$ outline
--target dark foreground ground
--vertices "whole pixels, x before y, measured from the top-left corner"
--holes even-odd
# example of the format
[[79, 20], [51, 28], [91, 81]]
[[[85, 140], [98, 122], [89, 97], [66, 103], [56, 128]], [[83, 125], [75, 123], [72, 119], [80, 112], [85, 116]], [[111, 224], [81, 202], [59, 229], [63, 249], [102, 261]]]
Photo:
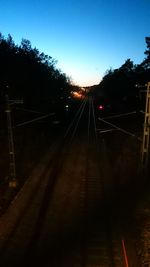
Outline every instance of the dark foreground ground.
[[[141, 267], [149, 266], [150, 262], [150, 256], [149, 252], [150, 248], [150, 209], [149, 184], [146, 179], [145, 175], [140, 173], [140, 160], [141, 144], [137, 139], [118, 131], [112, 131], [104, 133], [100, 130], [98, 133], [98, 138], [103, 144], [103, 153], [102, 157], [105, 157], [106, 166], [102, 165], [110, 178], [111, 175], [114, 186], [115, 184], [116, 199], [116, 203], [122, 199], [123, 211], [119, 210], [125, 214], [130, 214], [129, 219], [125, 222], [132, 224], [132, 236], [137, 248], [137, 254], [138, 254]], [[65, 118], [65, 123], [61, 121], [60, 118], [56, 118], [46, 119], [35, 124], [31, 124], [21, 127], [15, 128], [14, 131], [15, 149], [16, 155], [16, 165], [18, 185], [17, 189], [8, 188], [9, 173], [8, 171], [9, 167], [8, 148], [6, 130], [1, 131], [1, 140], [0, 144], [1, 148], [1, 158], [0, 165], [1, 171], [0, 175], [1, 181], [1, 185], [0, 189], [1, 193], [0, 199], [1, 215], [4, 213], [16, 194], [20, 189], [34, 168], [35, 168], [46, 153], [51, 145], [58, 140], [59, 141], [64, 133], [67, 126], [68, 117]], [[130, 132], [134, 132], [135, 135], [142, 137], [142, 127], [139, 118], [135, 116], [129, 119], [122, 120], [116, 119], [113, 123]], [[97, 117], [97, 129], [108, 129], [109, 127], [99, 122]]]

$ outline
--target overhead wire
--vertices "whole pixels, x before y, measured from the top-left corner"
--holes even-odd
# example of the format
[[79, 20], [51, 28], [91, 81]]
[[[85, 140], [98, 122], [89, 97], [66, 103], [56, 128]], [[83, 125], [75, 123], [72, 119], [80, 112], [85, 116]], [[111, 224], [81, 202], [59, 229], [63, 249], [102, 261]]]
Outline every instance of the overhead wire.
[[114, 115], [101, 118], [103, 119], [105, 119], [118, 118], [124, 116], [135, 114], [138, 112], [134, 111], [132, 112], [119, 114], [118, 115]]
[[41, 116], [31, 120], [17, 124], [16, 127], [22, 126], [28, 124], [29, 124], [36, 121], [46, 118], [50, 116], [53, 116], [54, 114], [55, 113], [51, 113], [47, 114], [43, 116]]
[[134, 137], [140, 141], [142, 141], [142, 139], [134, 134], [117, 126], [99, 117], [98, 120], [99, 120], [105, 123], [118, 130], [124, 133], [133, 137]]
[[21, 108], [15, 107], [16, 110], [20, 110], [32, 113], [41, 114], [45, 115], [44, 114], [46, 115], [46, 113], [42, 112], [29, 109]]

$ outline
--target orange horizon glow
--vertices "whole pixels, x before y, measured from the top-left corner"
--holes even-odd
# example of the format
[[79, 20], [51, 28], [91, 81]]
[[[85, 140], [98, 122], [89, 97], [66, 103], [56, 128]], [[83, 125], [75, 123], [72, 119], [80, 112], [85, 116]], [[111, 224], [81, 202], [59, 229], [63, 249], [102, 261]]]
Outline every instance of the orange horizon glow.
[[74, 91], [71, 93], [74, 98], [81, 99], [85, 98], [85, 94], [84, 96], [83, 93], [75, 91]]

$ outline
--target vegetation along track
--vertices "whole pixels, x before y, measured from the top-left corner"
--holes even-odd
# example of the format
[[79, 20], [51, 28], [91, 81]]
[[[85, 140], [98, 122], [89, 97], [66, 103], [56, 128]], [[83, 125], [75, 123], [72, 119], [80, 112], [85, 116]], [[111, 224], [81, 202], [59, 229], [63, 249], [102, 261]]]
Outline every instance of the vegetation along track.
[[[108, 176], [109, 167], [104, 152], [104, 143], [97, 137], [96, 122], [92, 98], [84, 100], [79, 109], [74, 119], [69, 126], [63, 141], [60, 146], [54, 146], [51, 151], [43, 161], [41, 170], [36, 169], [20, 194], [2, 218], [0, 223], [2, 227], [0, 229], [1, 238], [0, 245], [1, 249], [0, 266], [40, 266], [45, 267], [50, 266], [55, 267], [59, 266], [66, 267], [94, 267], [98, 266], [103, 267], [125, 267], [125, 252], [122, 248], [122, 238], [124, 232], [122, 226], [117, 221], [116, 216], [113, 212], [112, 204], [110, 201], [113, 188], [110, 174]], [[27, 194], [30, 186], [30, 196]]]

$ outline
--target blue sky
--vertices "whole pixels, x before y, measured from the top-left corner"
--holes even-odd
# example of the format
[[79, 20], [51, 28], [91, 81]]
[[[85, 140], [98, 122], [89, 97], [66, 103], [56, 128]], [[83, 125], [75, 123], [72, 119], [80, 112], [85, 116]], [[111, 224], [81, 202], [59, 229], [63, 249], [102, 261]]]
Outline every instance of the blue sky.
[[129, 57], [136, 64], [140, 63], [145, 57], [144, 52], [146, 48], [145, 37], [150, 35], [150, 0], [127, 0], [125, 1], [113, 0], [33, 0], [19, 1], [21, 0], [0, 0], [0, 32], [6, 37], [10, 33], [16, 43], [20, 44], [22, 38], [30, 39], [33, 47], [37, 47], [41, 51], [53, 57], [58, 62], [56, 66], [68, 75], [74, 83], [83, 86], [88, 86], [99, 83], [105, 73], [110, 67], [115, 68], [120, 67]]

